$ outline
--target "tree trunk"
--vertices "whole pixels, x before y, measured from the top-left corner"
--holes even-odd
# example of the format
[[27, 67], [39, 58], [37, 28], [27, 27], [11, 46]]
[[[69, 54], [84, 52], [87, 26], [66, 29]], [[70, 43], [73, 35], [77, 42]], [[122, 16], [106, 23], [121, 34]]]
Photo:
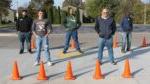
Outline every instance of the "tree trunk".
[[61, 13], [60, 6], [58, 6], [58, 10], [59, 16], [59, 24], [61, 24]]
[[2, 24], [2, 15], [0, 15], [0, 24]]
[[50, 10], [51, 20], [52, 25], [54, 21], [53, 14], [53, 6], [51, 6]]

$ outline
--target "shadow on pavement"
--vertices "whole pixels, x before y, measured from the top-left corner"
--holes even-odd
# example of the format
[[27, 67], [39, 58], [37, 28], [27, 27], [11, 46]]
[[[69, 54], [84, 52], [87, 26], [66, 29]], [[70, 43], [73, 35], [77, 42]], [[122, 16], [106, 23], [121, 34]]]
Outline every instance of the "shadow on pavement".
[[105, 73], [104, 72], [104, 76], [106, 76], [119, 70], [117, 69], [115, 69], [109, 72]]
[[22, 76], [22, 78], [25, 78], [31, 76], [38, 74], [38, 72], [34, 72], [36, 73], [33, 73]]
[[87, 56], [91, 56], [89, 55], [94, 54], [98, 51], [91, 51], [93, 52], [88, 52], [80, 55], [69, 57], [67, 58], [54, 60], [54, 62], [55, 64], [61, 62], [62, 62], [73, 59], [78, 58], [79, 58]]
[[77, 78], [83, 75], [92, 71], [94, 70], [89, 70], [87, 71], [86, 71], [76, 75]]
[[[59, 45], [61, 46], [58, 46], [50, 48], [48, 49], [61, 49], [65, 47], [64, 45]], [[80, 46], [84, 44], [86, 43], [80, 43]]]
[[51, 49], [59, 49], [64, 48], [64, 45], [59, 46], [50, 48]]
[[120, 62], [128, 58], [133, 58], [137, 56], [141, 55], [150, 51], [150, 48], [146, 48], [148, 49], [137, 50], [135, 51], [131, 51], [131, 53], [118, 58], [116, 58], [117, 62]]
[[143, 70], [143, 68], [141, 68], [137, 70], [133, 72], [132, 73], [133, 78], [135, 75]]
[[62, 72], [54, 74], [48, 76], [49, 79], [52, 80], [62, 77], [63, 77], [65, 72]]

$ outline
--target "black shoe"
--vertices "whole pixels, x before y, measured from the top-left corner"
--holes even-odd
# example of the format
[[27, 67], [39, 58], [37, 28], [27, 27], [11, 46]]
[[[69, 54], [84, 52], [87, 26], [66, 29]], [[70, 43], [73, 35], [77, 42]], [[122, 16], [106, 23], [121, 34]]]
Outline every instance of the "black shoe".
[[112, 62], [111, 63], [111, 64], [116, 65], [118, 63], [114, 61]]
[[33, 53], [30, 48], [28, 51], [31, 55]]
[[123, 49], [120, 50], [122, 51], [120, 52], [125, 53], [125, 50]]
[[65, 54], [68, 52], [64, 51], [61, 53]]
[[20, 50], [19, 54], [23, 54], [23, 50]]
[[129, 48], [127, 48], [127, 51], [131, 51], [131, 49]]
[[83, 51], [79, 50], [77, 51], [80, 53], [85, 53]]
[[101, 66], [103, 64], [100, 60], [99, 63]]

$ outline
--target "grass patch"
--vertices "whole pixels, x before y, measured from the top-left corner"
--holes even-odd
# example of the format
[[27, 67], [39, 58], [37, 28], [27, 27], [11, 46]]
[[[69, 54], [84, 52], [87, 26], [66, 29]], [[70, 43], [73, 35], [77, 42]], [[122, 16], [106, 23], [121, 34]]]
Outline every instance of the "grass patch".
[[15, 27], [15, 24], [0, 24], [0, 28], [4, 28]]

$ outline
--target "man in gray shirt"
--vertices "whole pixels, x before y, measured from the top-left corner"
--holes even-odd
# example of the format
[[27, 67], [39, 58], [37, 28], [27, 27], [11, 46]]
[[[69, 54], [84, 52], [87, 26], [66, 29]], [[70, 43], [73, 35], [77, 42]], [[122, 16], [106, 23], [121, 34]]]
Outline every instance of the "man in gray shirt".
[[40, 60], [40, 57], [42, 45], [43, 44], [45, 52], [46, 59], [48, 67], [49, 66], [53, 65], [52, 64], [52, 63], [50, 59], [49, 44], [48, 40], [48, 36], [52, 31], [52, 27], [50, 21], [48, 19], [44, 19], [44, 11], [43, 10], [39, 10], [38, 13], [38, 18], [35, 20], [34, 21], [32, 27], [33, 34], [35, 35], [36, 39], [36, 48], [37, 48], [35, 56], [35, 65], [34, 63], [35, 66], [39, 64]]

